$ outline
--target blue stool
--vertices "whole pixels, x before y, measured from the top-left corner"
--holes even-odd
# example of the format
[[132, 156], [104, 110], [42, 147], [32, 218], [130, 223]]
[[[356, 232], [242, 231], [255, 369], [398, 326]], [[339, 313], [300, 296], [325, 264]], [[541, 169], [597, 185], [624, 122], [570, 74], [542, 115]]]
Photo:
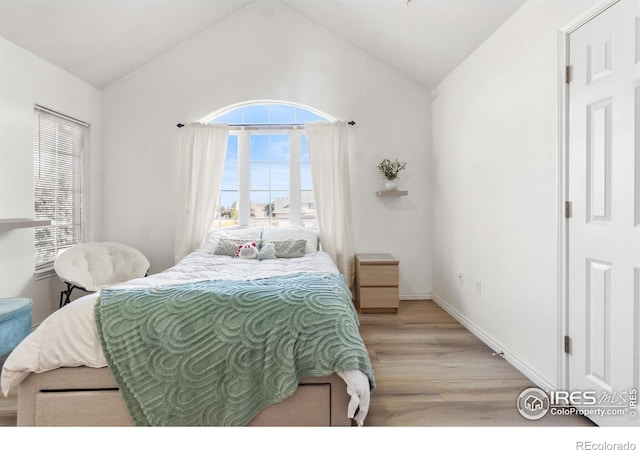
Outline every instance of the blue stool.
[[32, 300], [27, 298], [0, 298], [0, 357], [8, 354], [31, 332], [32, 320]]

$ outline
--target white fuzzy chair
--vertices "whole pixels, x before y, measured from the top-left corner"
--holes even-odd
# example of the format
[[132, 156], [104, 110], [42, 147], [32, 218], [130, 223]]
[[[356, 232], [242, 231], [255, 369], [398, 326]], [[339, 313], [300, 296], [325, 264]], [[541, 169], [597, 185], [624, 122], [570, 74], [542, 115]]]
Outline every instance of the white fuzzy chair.
[[150, 266], [148, 259], [137, 249], [119, 243], [109, 242], [89, 242], [75, 245], [59, 255], [54, 262], [54, 268], [57, 274], [67, 284], [67, 289], [61, 292], [60, 299], [60, 308], [70, 302], [70, 295], [74, 288], [78, 288], [87, 292], [96, 292], [106, 286], [145, 276]]

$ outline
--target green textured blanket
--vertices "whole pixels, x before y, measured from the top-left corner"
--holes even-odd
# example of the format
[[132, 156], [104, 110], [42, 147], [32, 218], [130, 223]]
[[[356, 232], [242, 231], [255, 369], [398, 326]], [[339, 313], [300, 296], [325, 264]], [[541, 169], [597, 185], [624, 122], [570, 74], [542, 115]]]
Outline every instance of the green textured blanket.
[[325, 376], [340, 370], [359, 369], [369, 377], [371, 390], [376, 387], [368, 354], [358, 330], [358, 320], [347, 285], [342, 275], [302, 273], [294, 275], [245, 281], [211, 281], [155, 288], [126, 289], [103, 289], [96, 304], [95, 317], [102, 346], [110, 368], [118, 384], [133, 421], [137, 425], [172, 426], [219, 426], [245, 425], [262, 409], [293, 394], [301, 378], [308, 376]]

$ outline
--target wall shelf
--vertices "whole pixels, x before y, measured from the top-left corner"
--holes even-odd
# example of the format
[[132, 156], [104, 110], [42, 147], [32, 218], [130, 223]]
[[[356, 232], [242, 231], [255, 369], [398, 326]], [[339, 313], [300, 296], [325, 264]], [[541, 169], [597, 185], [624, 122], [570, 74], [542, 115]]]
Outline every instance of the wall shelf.
[[408, 195], [408, 191], [390, 190], [387, 190], [383, 191], [378, 191], [376, 192], [376, 196], [381, 197], [389, 197], [404, 196]]
[[0, 231], [15, 229], [36, 227], [50, 225], [52, 221], [48, 220], [38, 220], [22, 218], [13, 218], [9, 219], [0, 219]]

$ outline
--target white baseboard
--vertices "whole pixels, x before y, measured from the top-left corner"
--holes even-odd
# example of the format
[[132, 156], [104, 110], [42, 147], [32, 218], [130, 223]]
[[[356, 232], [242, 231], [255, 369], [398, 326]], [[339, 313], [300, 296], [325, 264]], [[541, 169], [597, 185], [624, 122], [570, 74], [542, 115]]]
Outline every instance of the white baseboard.
[[509, 352], [508, 346], [504, 345], [493, 338], [456, 310], [445, 301], [433, 293], [432, 300], [436, 303], [479, 339], [492, 349], [495, 352], [503, 352], [502, 357], [520, 372], [540, 388], [548, 392], [556, 389], [555, 385], [541, 375], [533, 368]]
[[400, 294], [399, 297], [400, 300], [432, 300], [432, 293], [428, 292], [430, 293], [420, 293], [404, 294]]

